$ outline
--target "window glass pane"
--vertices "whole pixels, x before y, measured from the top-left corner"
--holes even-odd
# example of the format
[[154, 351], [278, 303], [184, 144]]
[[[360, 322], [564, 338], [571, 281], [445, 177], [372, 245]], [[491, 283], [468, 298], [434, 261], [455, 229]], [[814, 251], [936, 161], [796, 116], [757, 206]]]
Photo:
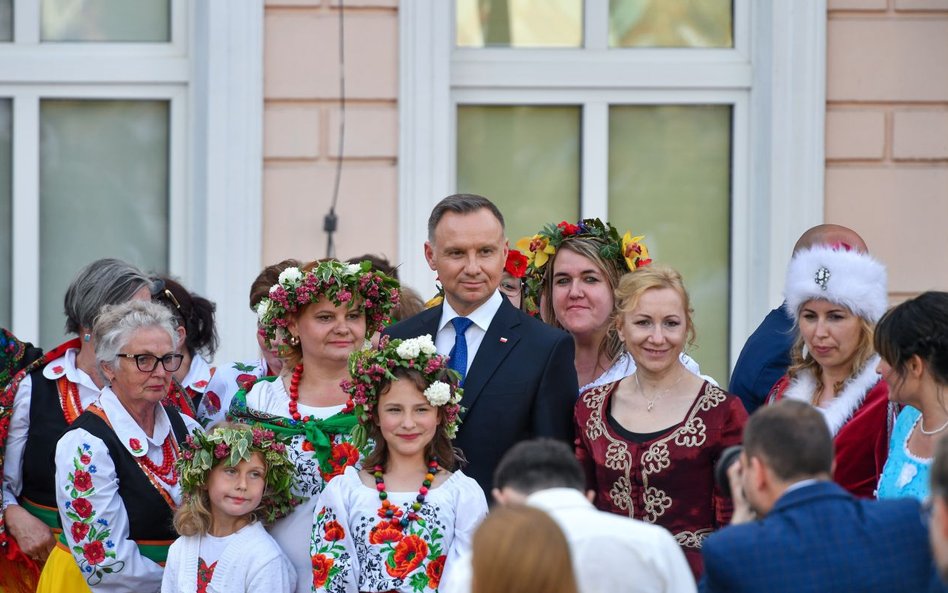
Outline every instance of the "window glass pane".
[[583, 42], [583, 0], [455, 0], [457, 47], [580, 47]]
[[146, 271], [165, 271], [168, 262], [169, 126], [169, 106], [167, 101], [43, 100], [40, 109], [40, 332], [42, 345], [51, 347], [61, 341], [64, 332], [63, 299], [66, 288], [78, 269], [89, 262], [102, 257], [117, 257], [139, 266]]
[[458, 106], [457, 161], [457, 187], [459, 192], [481, 194], [491, 199], [504, 214], [508, 239], [512, 244], [521, 237], [534, 234], [540, 225], [552, 221], [575, 220], [579, 213], [580, 171], [580, 108], [576, 106], [471, 106]]
[[681, 273], [691, 297], [697, 334], [696, 347], [688, 351], [700, 364], [703, 373], [711, 375], [722, 385], [727, 385], [729, 367], [728, 363], [731, 211], [730, 192], [731, 106], [664, 106], [614, 106], [610, 109], [609, 140], [609, 219], [621, 232], [627, 229], [646, 236], [645, 241], [655, 262], [671, 266]]
[[5, 41], [13, 41], [13, 0], [0, 0], [0, 42]]
[[12, 273], [12, 101], [8, 99], [0, 99], [0, 327], [11, 328]]
[[610, 0], [609, 33], [611, 47], [675, 47], [698, 48], [724, 48], [733, 47], [733, 0]]
[[170, 0], [42, 0], [42, 16], [41, 37], [42, 41], [63, 42], [170, 42]]

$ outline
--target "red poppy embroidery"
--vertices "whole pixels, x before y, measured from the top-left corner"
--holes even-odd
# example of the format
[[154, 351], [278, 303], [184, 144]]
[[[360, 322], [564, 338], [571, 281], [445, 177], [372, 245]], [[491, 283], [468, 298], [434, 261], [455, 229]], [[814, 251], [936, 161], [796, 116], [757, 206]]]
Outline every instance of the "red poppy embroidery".
[[257, 379], [255, 375], [246, 373], [242, 373], [237, 376], [235, 380], [238, 387], [246, 391], [250, 391]]
[[93, 541], [83, 545], [83, 555], [85, 560], [91, 565], [99, 565], [105, 558], [105, 552], [103, 544], [101, 541]]
[[427, 543], [423, 539], [416, 535], [410, 535], [400, 540], [395, 548], [394, 553], [388, 562], [386, 562], [386, 570], [392, 577], [403, 579], [420, 565], [427, 555], [428, 551]]
[[84, 523], [77, 522], [72, 525], [71, 529], [71, 533], [74, 541], [78, 543], [85, 538], [89, 531], [90, 527], [89, 525]]
[[376, 545], [391, 542], [399, 542], [403, 537], [399, 521], [382, 521], [371, 529], [369, 536], [369, 540], [371, 544]]
[[348, 442], [341, 442], [332, 446], [329, 462], [332, 468], [332, 472], [320, 472], [324, 480], [328, 482], [333, 478], [344, 473], [346, 467], [355, 465], [358, 461], [360, 456], [359, 451], [355, 446]]
[[54, 374], [59, 374], [63, 373], [64, 369], [64, 367], [58, 365], [52, 368], [52, 370]]
[[323, 554], [319, 554], [312, 557], [313, 577], [313, 585], [314, 589], [321, 587], [325, 584], [329, 577], [331, 568], [333, 567], [334, 561], [333, 559]]
[[90, 502], [84, 498], [78, 498], [72, 501], [71, 506], [78, 516], [84, 519], [92, 515], [93, 508]]
[[193, 387], [196, 388], [203, 388], [207, 386], [208, 382], [208, 381], [204, 380], [200, 380], [194, 383], [193, 382]]
[[446, 555], [441, 555], [429, 564], [426, 569], [426, 575], [429, 580], [428, 587], [432, 589], [437, 589], [440, 583], [440, 579], [442, 575], [444, 566], [446, 559]]
[[143, 449], [139, 440], [135, 438], [131, 438], [129, 441], [129, 445], [133, 452], [139, 452]]
[[345, 532], [341, 525], [336, 521], [329, 521], [324, 527], [324, 539], [328, 541], [337, 541], [343, 539], [345, 536]]
[[91, 461], [91, 456], [87, 454], [82, 454], [80, 457], [80, 461], [83, 465], [87, 465], [92, 462]]
[[205, 391], [205, 397], [207, 402], [206, 406], [211, 413], [215, 413], [220, 409], [221, 405], [219, 396], [215, 392], [211, 391]]
[[80, 492], [84, 492], [88, 490], [92, 487], [92, 482], [91, 475], [89, 472], [81, 470], [76, 470], [73, 479], [73, 485], [76, 490]]

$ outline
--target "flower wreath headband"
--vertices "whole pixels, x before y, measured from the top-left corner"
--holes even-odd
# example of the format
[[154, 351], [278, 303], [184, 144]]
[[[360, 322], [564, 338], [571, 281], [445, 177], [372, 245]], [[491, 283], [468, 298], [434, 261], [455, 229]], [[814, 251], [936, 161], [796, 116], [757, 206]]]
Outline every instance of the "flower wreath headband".
[[352, 431], [353, 443], [360, 448], [367, 442], [367, 426], [372, 422], [374, 411], [379, 399], [378, 388], [383, 379], [398, 380], [393, 371], [399, 368], [415, 370], [421, 374], [427, 386], [423, 393], [432, 406], [444, 408], [446, 415], [445, 432], [449, 438], [454, 439], [460, 420], [459, 416], [461, 409], [459, 403], [464, 392], [458, 385], [461, 376], [448, 366], [448, 357], [437, 354], [435, 344], [429, 334], [410, 339], [389, 339], [384, 335], [377, 349], [365, 349], [354, 352], [349, 359], [349, 371], [351, 378], [342, 382], [342, 387], [350, 396], [350, 404], [359, 423]]
[[617, 230], [612, 225], [597, 218], [581, 219], [576, 225], [563, 221], [557, 224], [548, 224], [532, 237], [521, 238], [517, 243], [517, 247], [525, 253], [527, 259], [525, 297], [529, 311], [537, 311], [546, 262], [552, 258], [563, 243], [572, 239], [589, 238], [597, 240], [600, 244], [598, 251], [602, 259], [616, 262], [620, 271], [623, 267], [630, 271], [648, 265], [651, 261], [647, 247], [643, 241], [644, 236], [634, 236], [628, 231], [620, 238]]
[[208, 476], [216, 463], [225, 463], [229, 466], [236, 466], [241, 461], [249, 461], [254, 453], [259, 453], [263, 456], [267, 470], [266, 475], [266, 487], [261, 504], [262, 520], [268, 524], [288, 514], [304, 500], [292, 493], [296, 470], [295, 465], [288, 459], [286, 446], [276, 438], [272, 431], [250, 425], [232, 427], [224, 426], [211, 429], [208, 433], [197, 432], [187, 437], [182, 448], [182, 455], [177, 462], [183, 492], [189, 495], [195, 495], [206, 486]]
[[364, 261], [359, 264], [349, 264], [333, 260], [321, 262], [312, 269], [305, 272], [296, 267], [288, 267], [281, 272], [277, 283], [270, 288], [269, 295], [261, 300], [257, 307], [258, 319], [268, 342], [288, 340], [290, 336], [287, 330], [291, 319], [306, 306], [317, 301], [324, 296], [337, 306], [350, 303], [356, 298], [364, 308], [367, 322], [365, 339], [369, 338], [390, 322], [392, 313], [399, 304], [399, 285], [398, 281], [378, 271], [373, 271], [369, 261]]

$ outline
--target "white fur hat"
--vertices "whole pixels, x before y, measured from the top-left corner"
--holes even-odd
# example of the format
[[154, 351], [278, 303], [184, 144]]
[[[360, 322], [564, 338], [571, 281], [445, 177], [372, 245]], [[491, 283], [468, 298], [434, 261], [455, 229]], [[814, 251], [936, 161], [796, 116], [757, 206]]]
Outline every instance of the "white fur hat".
[[784, 292], [785, 310], [796, 321], [802, 305], [812, 299], [823, 299], [846, 307], [856, 315], [874, 324], [884, 314], [888, 306], [886, 269], [882, 264], [867, 254], [838, 247], [817, 246], [797, 252], [793, 257], [788, 267]]

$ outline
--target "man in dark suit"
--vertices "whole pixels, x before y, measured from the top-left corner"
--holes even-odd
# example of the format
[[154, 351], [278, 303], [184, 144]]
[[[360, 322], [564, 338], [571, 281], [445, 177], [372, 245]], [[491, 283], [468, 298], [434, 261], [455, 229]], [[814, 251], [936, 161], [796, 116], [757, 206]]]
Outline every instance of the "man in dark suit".
[[494, 469], [505, 452], [517, 442], [537, 436], [551, 437], [571, 443], [573, 439], [573, 407], [578, 393], [573, 341], [568, 334], [536, 320], [513, 306], [498, 290], [508, 249], [502, 215], [493, 203], [483, 196], [460, 194], [447, 197], [437, 204], [430, 215], [424, 253], [429, 266], [437, 273], [446, 295], [442, 304], [391, 326], [384, 333], [394, 338], [408, 338], [429, 334], [433, 336], [439, 352], [451, 356], [452, 364], [463, 376], [462, 422], [455, 443], [469, 463], [463, 470], [481, 485], [489, 499]]
[[[740, 398], [749, 414], [753, 412], [764, 403], [772, 387], [785, 374], [790, 365], [790, 353], [795, 337], [793, 320], [782, 304], [770, 312], [745, 343], [732, 373], [728, 390]], [[868, 251], [863, 239], [854, 231], [846, 227], [833, 224], [822, 224], [809, 229], [801, 235], [794, 247], [793, 253], [818, 245], [843, 244], [860, 252]]]
[[705, 571], [698, 588], [702, 592], [740, 592], [797, 593], [839, 591], [867, 593], [890, 593], [894, 591], [927, 591], [932, 579], [932, 558], [928, 548], [927, 530], [920, 519], [920, 504], [914, 499], [873, 501], [857, 499], [830, 480], [833, 458], [832, 438], [821, 412], [804, 402], [788, 400], [761, 409], [751, 416], [744, 428], [744, 451], [729, 471], [735, 508], [732, 525], [710, 536], [702, 546]]
[[929, 591], [942, 593], [948, 590], [948, 439], [942, 438], [937, 441], [931, 469], [930, 479], [931, 483], [930, 509], [931, 513], [930, 522], [930, 539], [932, 551], [940, 578], [933, 583]]

